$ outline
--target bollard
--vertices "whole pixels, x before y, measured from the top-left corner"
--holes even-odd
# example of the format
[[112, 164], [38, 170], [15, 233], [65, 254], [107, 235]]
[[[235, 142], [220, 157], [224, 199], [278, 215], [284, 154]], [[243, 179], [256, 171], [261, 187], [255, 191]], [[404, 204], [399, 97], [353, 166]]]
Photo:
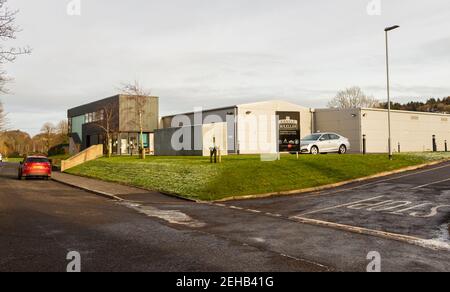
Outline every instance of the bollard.
[[398, 143], [398, 153], [401, 153], [401, 145], [402, 144]]
[[448, 147], [447, 140], [445, 140], [445, 152], [448, 152]]
[[363, 138], [363, 154], [365, 155], [367, 153], [366, 142], [366, 136], [364, 133]]
[[436, 139], [436, 135], [432, 135], [432, 142], [433, 148], [433, 152], [437, 152], [437, 146]]

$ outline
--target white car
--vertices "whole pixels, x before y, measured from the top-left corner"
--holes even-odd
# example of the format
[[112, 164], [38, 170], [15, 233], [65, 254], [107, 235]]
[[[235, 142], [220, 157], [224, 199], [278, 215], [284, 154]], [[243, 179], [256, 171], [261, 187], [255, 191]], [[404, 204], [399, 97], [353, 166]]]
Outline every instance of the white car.
[[350, 148], [350, 143], [348, 139], [335, 133], [317, 133], [304, 137], [301, 141], [301, 153], [309, 153], [315, 155], [322, 153], [333, 153], [346, 154]]
[[4, 162], [3, 161], [3, 158], [1, 152], [0, 154], [0, 163]]

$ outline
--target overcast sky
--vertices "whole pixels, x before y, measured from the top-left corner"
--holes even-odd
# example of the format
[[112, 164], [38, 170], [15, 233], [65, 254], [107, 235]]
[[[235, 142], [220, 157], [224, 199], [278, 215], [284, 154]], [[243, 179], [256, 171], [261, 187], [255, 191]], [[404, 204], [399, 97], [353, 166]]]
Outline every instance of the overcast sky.
[[[9, 85], [13, 94], [0, 96], [9, 114], [10, 128], [25, 130], [35, 135], [45, 121], [56, 122], [66, 117], [66, 110], [71, 107], [113, 95], [122, 82], [138, 80], [160, 98], [161, 115], [189, 111], [198, 106], [208, 108], [269, 99], [282, 99], [311, 107], [323, 107], [338, 90], [355, 85], [362, 87], [367, 94], [385, 99], [385, 82], [384, 27], [396, 24], [403, 26], [390, 34], [392, 93], [396, 101], [417, 100], [432, 96], [441, 97], [450, 95], [450, 0], [381, 0], [381, 15], [369, 15], [367, 7], [371, 0], [163, 0], [156, 1], [150, 0], [81, 0], [81, 16], [69, 16], [66, 9], [71, 0], [9, 0], [9, 7], [21, 10], [16, 22], [23, 30], [14, 44], [31, 46], [34, 52], [5, 67], [15, 81]], [[375, 4], [369, 14], [379, 14]]]

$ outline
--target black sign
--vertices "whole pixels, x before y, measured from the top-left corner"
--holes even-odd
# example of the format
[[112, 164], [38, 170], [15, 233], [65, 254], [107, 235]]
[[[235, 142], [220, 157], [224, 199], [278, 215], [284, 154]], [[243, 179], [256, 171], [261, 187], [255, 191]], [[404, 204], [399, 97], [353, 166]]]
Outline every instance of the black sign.
[[300, 112], [277, 112], [279, 129], [279, 152], [300, 152], [300, 141], [301, 137], [300, 128]]

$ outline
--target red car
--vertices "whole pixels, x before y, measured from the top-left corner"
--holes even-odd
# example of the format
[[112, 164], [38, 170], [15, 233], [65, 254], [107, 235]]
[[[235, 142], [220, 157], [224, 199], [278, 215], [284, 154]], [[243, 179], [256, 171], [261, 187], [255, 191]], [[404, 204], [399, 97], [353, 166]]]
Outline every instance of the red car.
[[20, 180], [23, 178], [43, 178], [47, 180], [51, 178], [52, 168], [51, 164], [48, 158], [44, 156], [30, 156], [26, 158], [20, 163], [18, 175], [18, 179]]

